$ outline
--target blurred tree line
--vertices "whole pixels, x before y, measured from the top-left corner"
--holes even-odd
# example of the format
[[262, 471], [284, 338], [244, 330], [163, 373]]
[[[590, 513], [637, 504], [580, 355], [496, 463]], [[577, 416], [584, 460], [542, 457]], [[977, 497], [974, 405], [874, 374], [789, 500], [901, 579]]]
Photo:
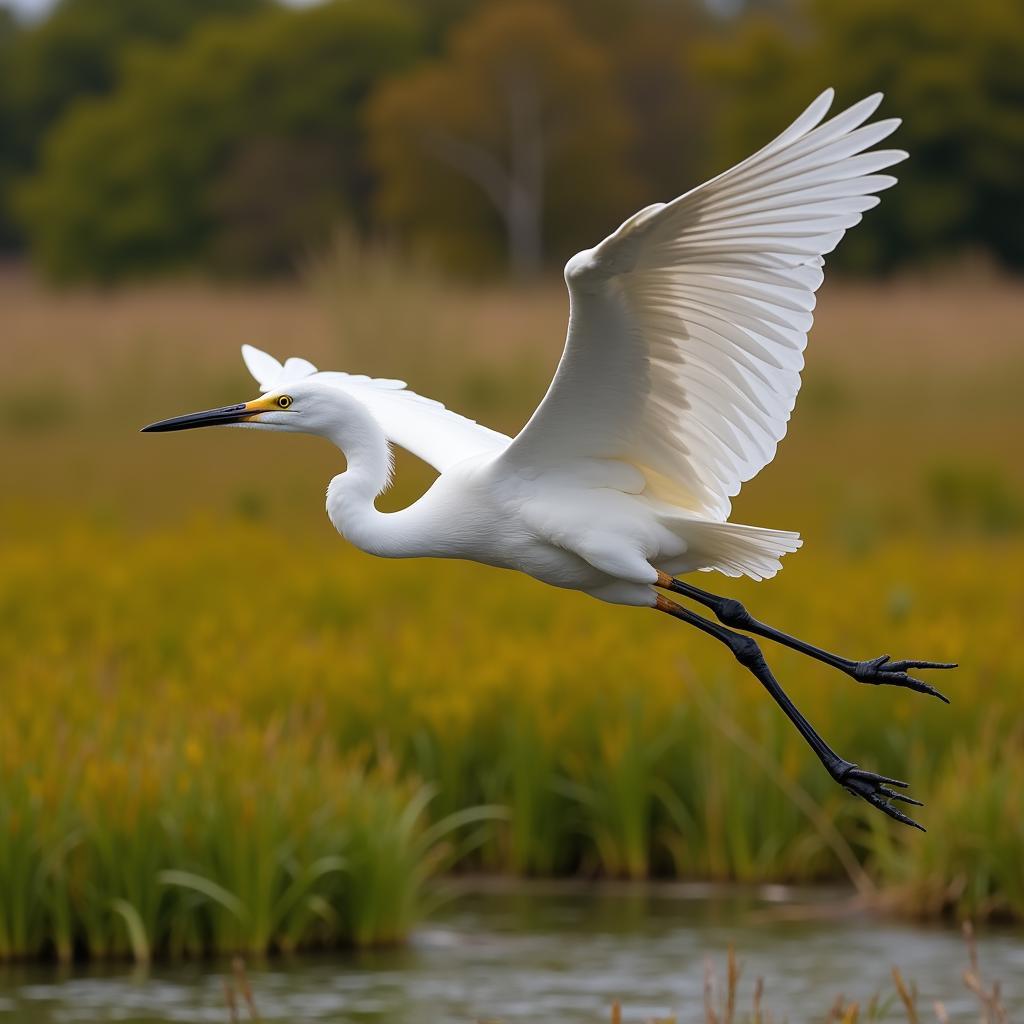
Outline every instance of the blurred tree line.
[[0, 249], [28, 253], [54, 279], [109, 279], [195, 267], [241, 277], [287, 272], [343, 225], [363, 237], [388, 234], [462, 272], [530, 274], [597, 240], [637, 206], [674, 196], [766, 142], [829, 84], [845, 104], [879, 88], [887, 93], [883, 113], [905, 118], [896, 139], [913, 157], [900, 168], [901, 185], [836, 254], [848, 269], [874, 273], [980, 250], [1013, 269], [1024, 267], [1024, 10], [1019, 0], [807, 0], [753, 3], [728, 16], [699, 0], [334, 0], [298, 9], [269, 0], [59, 0], [43, 21], [22, 25], [0, 7]]

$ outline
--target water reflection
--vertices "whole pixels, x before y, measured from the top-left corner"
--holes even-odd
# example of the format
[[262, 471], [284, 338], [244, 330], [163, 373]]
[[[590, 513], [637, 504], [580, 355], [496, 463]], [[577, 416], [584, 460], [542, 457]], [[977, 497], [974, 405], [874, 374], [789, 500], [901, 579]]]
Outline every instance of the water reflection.
[[[703, 962], [710, 955], [721, 973], [728, 944], [734, 944], [744, 965], [741, 995], [747, 1006], [756, 976], [766, 979], [766, 1004], [779, 1019], [801, 1020], [824, 1017], [838, 992], [866, 1002], [876, 990], [891, 993], [890, 967], [896, 965], [920, 987], [923, 1006], [942, 998], [954, 1020], [976, 1020], [976, 1006], [960, 979], [966, 956], [958, 932], [878, 920], [855, 910], [846, 893], [768, 889], [726, 891], [676, 885], [639, 886], [519, 884], [478, 886], [459, 892], [406, 949], [250, 963], [248, 972], [262, 1020], [279, 1022], [330, 1021], [339, 1024], [465, 1024], [478, 1019], [569, 1024], [606, 1021], [611, 1001], [621, 999], [630, 1022], [675, 1013], [681, 1023], [702, 1021]], [[31, 1024], [98, 1021], [221, 1023], [228, 1019], [224, 990], [229, 964], [207, 963], [136, 971], [124, 966], [61, 971], [53, 967], [21, 966], [0, 971], [0, 1020]], [[983, 969], [1003, 981], [1012, 1020], [1024, 1007], [1024, 929], [983, 933], [980, 942]]]

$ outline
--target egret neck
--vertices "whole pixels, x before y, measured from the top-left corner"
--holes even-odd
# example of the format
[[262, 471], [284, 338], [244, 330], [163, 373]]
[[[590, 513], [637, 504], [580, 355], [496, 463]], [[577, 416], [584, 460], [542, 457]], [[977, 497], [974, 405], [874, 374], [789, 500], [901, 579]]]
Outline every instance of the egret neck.
[[327, 427], [322, 433], [343, 452], [347, 463], [346, 470], [332, 479], [328, 487], [326, 505], [328, 515], [334, 527], [346, 540], [367, 553], [387, 557], [408, 557], [419, 553], [414, 537], [405, 536], [394, 519], [403, 513], [383, 513], [376, 509], [375, 500], [390, 485], [393, 466], [392, 454], [384, 433], [370, 414], [354, 403], [346, 403], [343, 418]]

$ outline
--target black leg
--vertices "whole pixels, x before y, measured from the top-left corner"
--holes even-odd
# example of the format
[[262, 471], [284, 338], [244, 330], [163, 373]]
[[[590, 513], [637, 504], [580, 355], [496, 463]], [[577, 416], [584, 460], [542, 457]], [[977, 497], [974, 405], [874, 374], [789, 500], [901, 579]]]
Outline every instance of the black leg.
[[861, 797], [894, 819], [924, 831], [922, 826], [894, 806], [890, 801], [898, 800], [921, 807], [921, 802], [893, 790], [889, 786], [906, 788], [907, 783], [866, 771], [836, 754], [821, 737], [799, 711], [774, 677], [757, 642], [753, 639], [719, 625], [659, 594], [655, 608], [694, 626], [729, 647], [736, 659], [758, 679], [794, 725], [822, 763], [833, 779], [853, 794]]
[[758, 635], [791, 648], [842, 671], [859, 682], [877, 685], [886, 684], [900, 686], [935, 696], [947, 703], [948, 699], [934, 687], [908, 674], [907, 669], [955, 669], [955, 664], [916, 660], [893, 661], [886, 655], [865, 661], [854, 661], [824, 650], [754, 619], [740, 602], [715, 595], [663, 573], [659, 573], [658, 586], [694, 600], [710, 609], [719, 621], [728, 626]]

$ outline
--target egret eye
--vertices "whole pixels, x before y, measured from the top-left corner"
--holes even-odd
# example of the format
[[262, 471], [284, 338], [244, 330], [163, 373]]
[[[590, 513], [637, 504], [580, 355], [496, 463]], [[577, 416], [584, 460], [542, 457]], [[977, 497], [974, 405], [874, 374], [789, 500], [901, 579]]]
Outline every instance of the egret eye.
[[290, 396], [282, 395], [277, 400], [277, 405], [282, 409], [286, 409], [290, 407], [294, 400]]

